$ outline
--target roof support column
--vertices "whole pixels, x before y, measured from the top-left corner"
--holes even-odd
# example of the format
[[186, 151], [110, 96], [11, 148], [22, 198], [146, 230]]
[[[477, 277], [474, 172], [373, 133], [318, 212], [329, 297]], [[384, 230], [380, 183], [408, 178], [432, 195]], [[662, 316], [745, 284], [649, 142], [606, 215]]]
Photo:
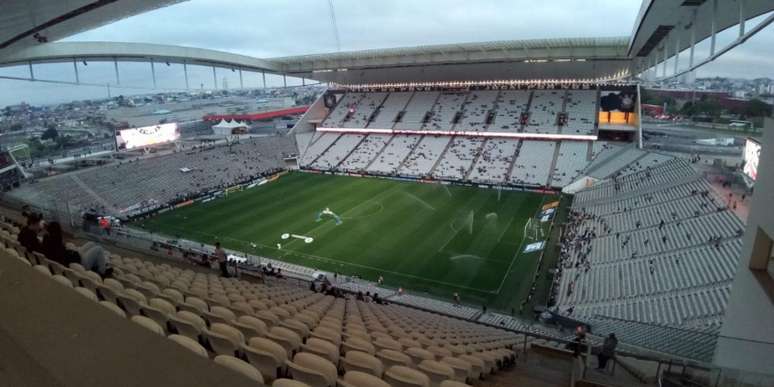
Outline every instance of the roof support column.
[[679, 62], [680, 48], [680, 37], [678, 33], [676, 36], [675, 52], [674, 59], [674, 74], [678, 73]]
[[214, 86], [214, 90], [217, 90], [218, 88], [216, 72], [216, 70], [215, 66], [212, 66], [213, 80]]
[[80, 83], [79, 78], [79, 73], [76, 60], [77, 59], [73, 58], [73, 64], [75, 79], [76, 84], [78, 84]]
[[287, 88], [287, 81], [286, 76], [287, 75], [283, 74], [283, 87], [286, 88]]
[[28, 67], [31, 81], [35, 81], [34, 71], [33, 68], [32, 61], [29, 61], [28, 63]]
[[305, 86], [305, 78], [302, 77], [301, 79], [302, 83], [302, 86]]
[[692, 23], [690, 35], [690, 42], [689, 65], [689, 70], [693, 68], [694, 60], [696, 34], [696, 30], [695, 13], [694, 16]]
[[263, 89], [266, 89], [266, 75], [265, 71], [262, 71], [262, 81]]
[[116, 84], [119, 85], [120, 85], [120, 78], [119, 71], [118, 62], [116, 58], [114, 58], [114, 67], [116, 80]]
[[189, 87], [189, 80], [188, 75], [187, 64], [185, 61], [183, 64], [183, 68], [185, 81], [186, 88], [188, 91]]
[[155, 71], [155, 64], [153, 59], [151, 57], [150, 62], [150, 64], [152, 76], [153, 86], [154, 89], [158, 87], [157, 86]]
[[744, 9], [744, 0], [738, 0], [739, 8], [739, 36], [740, 38], [744, 36], [745, 32], [745, 23], [746, 21]]
[[662, 73], [662, 77], [666, 77], [667, 71], [668, 50], [667, 47], [666, 42], [662, 45], [663, 55], [663, 62]]
[[240, 89], [244, 89], [243, 79], [243, 75], [242, 70], [240, 67], [238, 71], [239, 75], [240, 85]]
[[710, 57], [714, 57], [716, 45], [717, 25], [717, 0], [712, 0], [712, 9], [711, 32], [711, 38], [710, 53]]

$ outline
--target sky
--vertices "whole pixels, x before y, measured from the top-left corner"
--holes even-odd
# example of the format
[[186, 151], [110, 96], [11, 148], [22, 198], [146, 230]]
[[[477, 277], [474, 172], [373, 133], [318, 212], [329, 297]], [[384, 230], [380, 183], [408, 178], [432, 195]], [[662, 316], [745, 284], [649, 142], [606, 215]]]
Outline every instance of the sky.
[[[432, 44], [537, 38], [619, 36], [630, 36], [640, 6], [641, 0], [557, 0], [551, 1], [509, 0], [333, 0], [335, 16], [341, 51]], [[260, 57], [272, 57], [337, 51], [338, 47], [328, 0], [191, 0], [129, 18], [70, 37], [66, 41], [112, 41], [153, 43], [201, 47]], [[774, 77], [774, 26], [770, 26], [745, 44], [702, 69], [696, 76]], [[108, 87], [56, 85], [18, 81], [0, 80], [0, 106], [24, 102], [36, 104], [56, 103], [74, 99], [107, 97]], [[111, 83], [110, 95], [145, 93], [152, 91], [117, 87], [112, 65], [107, 63], [91, 63], [78, 65], [82, 81], [104, 84]], [[121, 84], [148, 88], [152, 86], [149, 65], [140, 63], [121, 63]], [[181, 65], [156, 66], [159, 90], [185, 87]], [[72, 64], [35, 65], [36, 77], [73, 81]], [[212, 88], [212, 69], [199, 68], [190, 70], [191, 88]], [[218, 70], [217, 79], [221, 85], [225, 79], [230, 88], [239, 87], [238, 75], [227, 70]], [[0, 68], [0, 75], [27, 76], [28, 68]], [[257, 87], [262, 84], [257, 74], [248, 74], [245, 80], [246, 87]], [[735, 30], [720, 34], [718, 45], [735, 38]], [[698, 46], [697, 58], [708, 54], [707, 42]], [[269, 77], [269, 86], [282, 85], [279, 77]]]

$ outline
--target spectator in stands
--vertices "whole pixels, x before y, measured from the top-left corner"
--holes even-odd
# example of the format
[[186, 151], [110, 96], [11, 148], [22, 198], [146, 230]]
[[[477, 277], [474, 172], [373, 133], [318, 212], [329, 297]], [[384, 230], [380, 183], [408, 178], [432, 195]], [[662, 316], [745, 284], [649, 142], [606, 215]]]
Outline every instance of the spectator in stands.
[[38, 238], [38, 235], [42, 227], [42, 220], [39, 214], [32, 213], [27, 213], [27, 223], [25, 227], [21, 229], [17, 237], [18, 242], [29, 252], [41, 252], [41, 244]]
[[221, 248], [220, 242], [215, 242], [215, 249], [213, 255], [216, 260], [217, 260], [222, 276], [227, 278], [230, 277], [228, 270], [228, 265], [226, 252]]
[[57, 262], [66, 266], [72, 263], [80, 263], [80, 255], [73, 251], [66, 249], [63, 240], [61, 225], [57, 222], [52, 222], [46, 226], [46, 234], [43, 239], [42, 246], [42, 253], [50, 260]]
[[604, 341], [599, 354], [598, 355], [598, 365], [597, 370], [605, 370], [607, 365], [608, 361], [615, 356], [615, 350], [618, 343], [617, 337], [612, 332]]

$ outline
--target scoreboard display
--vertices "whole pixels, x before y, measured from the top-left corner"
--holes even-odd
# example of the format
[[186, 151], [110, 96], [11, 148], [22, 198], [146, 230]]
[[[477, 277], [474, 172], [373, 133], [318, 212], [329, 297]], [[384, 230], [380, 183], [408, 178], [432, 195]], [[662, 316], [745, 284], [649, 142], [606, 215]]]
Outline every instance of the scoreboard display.
[[180, 132], [176, 123], [166, 123], [157, 125], [119, 130], [116, 131], [116, 150], [130, 150], [139, 148], [143, 148], [155, 145], [173, 142], [180, 138]]

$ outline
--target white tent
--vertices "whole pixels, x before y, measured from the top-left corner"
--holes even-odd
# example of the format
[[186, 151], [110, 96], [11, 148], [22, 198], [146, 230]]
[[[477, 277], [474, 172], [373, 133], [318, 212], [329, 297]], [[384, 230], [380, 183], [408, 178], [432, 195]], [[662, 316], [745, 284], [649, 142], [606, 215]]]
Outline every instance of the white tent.
[[212, 127], [214, 135], [223, 135], [225, 136], [233, 134], [234, 129], [241, 128], [246, 128], [247, 124], [243, 122], [239, 122], [235, 120], [228, 122], [222, 119], [220, 122]]

